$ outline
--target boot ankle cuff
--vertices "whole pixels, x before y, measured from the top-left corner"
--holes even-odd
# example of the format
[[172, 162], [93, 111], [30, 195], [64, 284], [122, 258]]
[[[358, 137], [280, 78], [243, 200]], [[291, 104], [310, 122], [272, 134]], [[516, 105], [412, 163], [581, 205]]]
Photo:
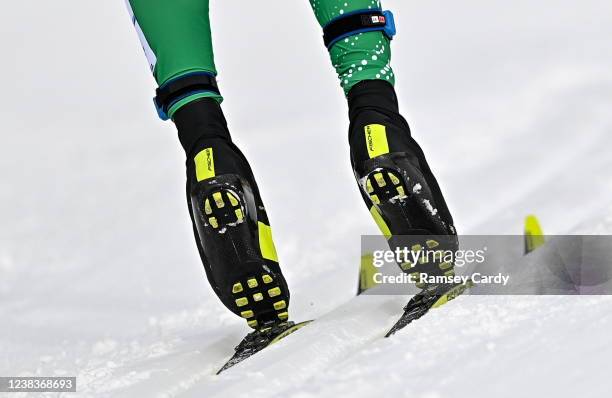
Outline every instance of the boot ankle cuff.
[[197, 143], [205, 139], [220, 138], [231, 142], [231, 137], [228, 129], [226, 120], [219, 104], [216, 100], [209, 98], [201, 98], [183, 106], [174, 114], [173, 121], [177, 127], [179, 140], [187, 156], [192, 153]]
[[349, 117], [351, 121], [356, 117], [357, 113], [364, 109], [373, 109], [381, 111], [385, 113], [399, 113], [397, 97], [393, 86], [386, 81], [378, 80], [365, 80], [355, 85], [349, 92], [347, 96], [349, 108]]

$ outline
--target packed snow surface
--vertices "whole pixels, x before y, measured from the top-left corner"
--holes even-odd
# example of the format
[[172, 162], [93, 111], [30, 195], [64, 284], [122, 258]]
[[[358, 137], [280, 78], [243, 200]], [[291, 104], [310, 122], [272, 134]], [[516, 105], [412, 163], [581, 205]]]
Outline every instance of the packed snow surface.
[[[382, 338], [410, 296], [354, 297], [362, 234], [378, 233], [356, 190], [348, 159], [346, 106], [307, 1], [266, 0], [266, 7], [248, 2], [212, 2], [214, 44], [226, 114], [234, 139], [251, 160], [270, 217], [281, 262], [291, 288], [291, 318], [317, 321], [218, 377], [214, 374], [248, 330], [244, 322], [227, 311], [209, 288], [194, 245], [184, 197], [184, 158], [172, 125], [156, 119], [150, 100], [155, 87], [123, 3], [68, 1], [39, 3], [33, 13], [29, 2], [11, 2], [0, 14], [3, 87], [0, 110], [3, 122], [0, 155], [0, 376], [77, 376], [78, 396], [139, 397], [303, 397], [382, 396], [428, 397], [607, 396], [612, 389], [608, 369], [611, 354], [612, 298], [604, 296], [464, 296], [432, 312], [389, 339]], [[461, 234], [521, 234], [524, 215], [537, 213], [547, 234], [612, 234], [612, 50], [612, 3], [603, 0], [491, 1], [478, 0], [402, 2], [389, 0], [383, 5], [395, 11], [399, 31], [392, 48], [401, 108], [441, 184]], [[269, 24], [255, 24], [254, 16], [264, 17], [270, 9], [275, 16]]]

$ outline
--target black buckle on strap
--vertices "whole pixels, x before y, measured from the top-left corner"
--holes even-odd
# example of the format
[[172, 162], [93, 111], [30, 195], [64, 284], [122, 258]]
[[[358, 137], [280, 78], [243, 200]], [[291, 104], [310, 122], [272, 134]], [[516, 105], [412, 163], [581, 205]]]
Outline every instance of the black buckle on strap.
[[374, 31], [383, 31], [391, 40], [396, 33], [396, 30], [393, 15], [391, 11], [372, 10], [363, 10], [345, 14], [331, 21], [323, 28], [324, 34], [324, 40], [325, 46], [329, 49], [338, 41], [352, 35], [359, 33]]
[[156, 89], [156, 95], [154, 101], [159, 117], [163, 120], [169, 120], [168, 112], [172, 105], [184, 98], [190, 95], [201, 92], [210, 92], [220, 94], [217, 84], [215, 76], [206, 72], [194, 72], [171, 80]]

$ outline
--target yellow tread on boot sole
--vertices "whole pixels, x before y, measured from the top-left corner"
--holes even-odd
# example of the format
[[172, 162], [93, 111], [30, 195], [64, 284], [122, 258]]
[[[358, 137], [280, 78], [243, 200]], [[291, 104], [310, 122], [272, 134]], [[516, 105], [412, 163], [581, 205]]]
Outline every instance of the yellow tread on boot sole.
[[273, 322], [286, 321], [289, 317], [288, 310], [288, 298], [284, 296], [281, 287], [273, 285], [275, 281], [271, 274], [262, 274], [260, 275], [246, 277], [236, 282], [232, 285], [232, 292], [236, 305], [239, 309], [239, 313], [241, 317], [246, 319], [249, 326], [255, 329], [268, 326]]

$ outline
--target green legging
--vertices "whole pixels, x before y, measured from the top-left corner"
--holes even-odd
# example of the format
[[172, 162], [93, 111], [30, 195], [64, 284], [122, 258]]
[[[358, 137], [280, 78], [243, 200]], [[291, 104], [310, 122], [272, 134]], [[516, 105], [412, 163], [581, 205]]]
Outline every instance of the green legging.
[[[193, 72], [206, 72], [216, 75], [209, 17], [209, 0], [127, 0], [129, 10], [151, 68], [158, 85], [162, 85], [169, 80]], [[346, 93], [357, 83], [364, 80], [381, 79], [394, 84], [394, 74], [390, 66], [390, 40], [381, 32], [375, 31], [353, 35], [334, 44], [330, 50], [331, 61], [336, 70], [342, 87]], [[381, 5], [379, 0], [309, 0], [319, 24], [323, 27], [332, 19], [349, 12], [359, 10], [380, 9]], [[223, 97], [214, 93], [203, 92], [191, 95], [174, 104], [168, 111], [170, 118], [183, 105], [202, 97], [211, 97], [221, 102]]]

